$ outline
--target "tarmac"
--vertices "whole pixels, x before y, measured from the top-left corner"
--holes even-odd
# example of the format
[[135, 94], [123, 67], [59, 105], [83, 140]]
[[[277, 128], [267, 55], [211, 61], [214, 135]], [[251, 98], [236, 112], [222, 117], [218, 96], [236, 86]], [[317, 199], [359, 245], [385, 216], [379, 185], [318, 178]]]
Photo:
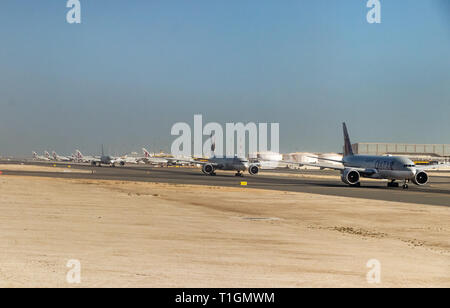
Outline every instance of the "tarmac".
[[[264, 170], [256, 176], [245, 174], [245, 177], [237, 177], [232, 173], [218, 171], [216, 176], [205, 176], [199, 168], [152, 167], [144, 166], [104, 167], [93, 167], [89, 165], [58, 163], [49, 163], [4, 161], [0, 164], [26, 164], [70, 168], [70, 172], [49, 172], [17, 171], [1, 170], [1, 176], [11, 175], [100, 180], [130, 181], [213, 186], [236, 187], [242, 187], [242, 189], [262, 189], [293, 192], [300, 192], [316, 194], [366, 199], [450, 207], [450, 172], [442, 172], [442, 176], [432, 176], [428, 185], [419, 187], [412, 184], [407, 191], [400, 188], [387, 188], [387, 181], [362, 181], [362, 187], [350, 187], [341, 182], [339, 173], [334, 171], [306, 170], [282, 170], [268, 171]], [[306, 177], [292, 177], [292, 173], [308, 175]], [[84, 173], [76, 171], [84, 169]], [[328, 176], [325, 178], [319, 178], [324, 175]], [[271, 175], [276, 171], [277, 175]], [[85, 172], [90, 169], [90, 173]], [[244, 187], [242, 182], [246, 182]]]

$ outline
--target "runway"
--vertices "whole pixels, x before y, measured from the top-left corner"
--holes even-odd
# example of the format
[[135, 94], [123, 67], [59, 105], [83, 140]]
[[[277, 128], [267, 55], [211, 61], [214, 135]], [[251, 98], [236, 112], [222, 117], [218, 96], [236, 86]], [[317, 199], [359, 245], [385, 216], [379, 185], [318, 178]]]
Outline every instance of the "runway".
[[[411, 184], [409, 190], [404, 190], [400, 188], [386, 188], [386, 182], [380, 181], [364, 181], [362, 187], [349, 187], [340, 181], [339, 173], [332, 171], [306, 170], [288, 170], [264, 171], [260, 174], [255, 176], [246, 175], [244, 178], [236, 177], [231, 173], [218, 171], [216, 176], [205, 176], [200, 169], [192, 168], [157, 168], [137, 166], [113, 167], [95, 167], [84, 165], [71, 165], [71, 172], [64, 173], [58, 172], [12, 171], [2, 171], [2, 176], [13, 175], [49, 177], [73, 179], [82, 179], [128, 181], [150, 182], [176, 184], [240, 187], [242, 181], [247, 182], [247, 186], [243, 186], [242, 189], [264, 189], [293, 192], [302, 192], [315, 194], [357, 198], [443, 206], [450, 206], [450, 177], [443, 176], [431, 177], [430, 183], [426, 186], [420, 187]], [[336, 180], [329, 178], [324, 179], [318, 178], [310, 178], [288, 177], [294, 173], [312, 176], [335, 176]], [[48, 166], [54, 165], [47, 163], [24, 163], [33, 165]], [[67, 168], [68, 164], [56, 163], [58, 167], [62, 166]], [[84, 170], [84, 173], [77, 173], [76, 170]], [[287, 176], [278, 176], [282, 172]], [[93, 173], [85, 173], [86, 169]]]
[[[340, 181], [339, 173], [332, 171], [304, 170], [289, 170], [263, 171], [260, 175], [252, 176], [247, 174], [244, 178], [236, 177], [230, 173], [217, 172], [217, 176], [204, 176], [199, 168], [157, 168], [137, 166], [113, 167], [95, 167], [84, 165], [71, 165], [70, 172], [65, 173], [59, 172], [48, 172], [16, 171], [1, 170], [3, 176], [13, 175], [81, 179], [152, 182], [175, 184], [204, 185], [211, 186], [241, 187], [241, 182], [246, 181], [248, 186], [242, 186], [242, 189], [262, 189], [293, 192], [302, 192], [315, 194], [399, 202], [440, 206], [450, 206], [450, 176], [432, 176], [428, 185], [421, 187], [410, 185], [410, 190], [404, 190], [400, 188], [386, 188], [386, 182], [380, 181], [364, 181], [362, 187], [349, 187]], [[310, 176], [305, 178], [289, 176], [294, 172]], [[50, 166], [54, 165], [47, 163], [24, 163], [33, 165]], [[311, 177], [316, 175], [321, 176], [326, 175], [331, 177], [323, 179]], [[77, 170], [89, 170], [93, 173], [77, 173]], [[57, 167], [62, 166], [67, 168], [68, 164], [57, 163]], [[10, 164], [18, 162], [0, 162], [4, 164]], [[286, 173], [281, 177], [279, 173]]]

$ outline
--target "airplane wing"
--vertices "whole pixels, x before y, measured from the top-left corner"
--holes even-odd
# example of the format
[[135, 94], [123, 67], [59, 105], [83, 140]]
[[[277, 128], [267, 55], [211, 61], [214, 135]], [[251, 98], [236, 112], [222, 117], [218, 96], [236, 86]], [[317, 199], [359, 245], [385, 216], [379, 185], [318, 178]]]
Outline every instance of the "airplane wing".
[[316, 163], [303, 163], [291, 161], [281, 161], [278, 163], [283, 163], [287, 165], [291, 165], [308, 166], [326, 169], [338, 170], [340, 171], [345, 170], [345, 167], [328, 164]]
[[143, 159], [144, 162], [156, 164], [164, 164], [168, 163], [168, 160], [166, 159], [154, 157], [147, 157]]
[[218, 166], [218, 164], [217, 163], [213, 163], [208, 161], [204, 161], [190, 160], [177, 159], [178, 162], [182, 162], [187, 163], [203, 165], [210, 164], [208, 165]]
[[309, 157], [312, 158], [320, 160], [327, 161], [328, 161], [340, 163], [344, 163], [343, 162], [342, 160], [337, 160], [324, 158], [316, 157]]
[[343, 171], [346, 169], [350, 169], [355, 170], [363, 174], [370, 176], [379, 172], [375, 169], [360, 168], [347, 166], [348, 167], [328, 164], [316, 163], [302, 163], [290, 161], [280, 161], [280, 163], [291, 164], [302, 166], [308, 166], [315, 167], [323, 169], [330, 169], [339, 171]]
[[417, 169], [422, 171], [433, 170], [438, 169], [443, 167], [445, 168], [449, 168], [450, 166], [450, 164], [439, 164], [435, 165], [430, 165], [416, 166]]

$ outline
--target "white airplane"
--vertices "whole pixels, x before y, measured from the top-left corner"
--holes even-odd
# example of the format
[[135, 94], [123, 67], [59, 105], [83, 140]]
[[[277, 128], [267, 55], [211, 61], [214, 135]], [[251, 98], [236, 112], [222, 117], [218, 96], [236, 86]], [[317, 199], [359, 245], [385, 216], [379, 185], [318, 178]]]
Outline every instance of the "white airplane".
[[116, 167], [117, 162], [118, 163], [123, 166], [126, 163], [122, 159], [114, 157], [112, 157], [108, 155], [104, 155], [103, 145], [102, 147], [102, 154], [100, 157], [90, 156], [85, 156], [78, 150], [76, 150], [77, 161], [78, 160], [84, 162], [90, 163], [94, 166], [96, 166], [100, 167], [103, 165], [108, 165], [112, 167]]
[[84, 156], [81, 152], [81, 151], [77, 149], [75, 152], [75, 156], [77, 161], [85, 163], [90, 163], [94, 161], [97, 161], [99, 158], [92, 156]]
[[47, 150], [46, 152], [45, 150], [44, 155], [47, 159], [51, 161], [52, 159], [52, 158]]
[[439, 168], [446, 165], [417, 166], [411, 160], [406, 157], [400, 156], [382, 156], [360, 155], [355, 155], [352, 148], [346, 124], [343, 123], [344, 140], [345, 144], [344, 151], [344, 156], [342, 161], [329, 159], [319, 158], [319, 160], [341, 163], [342, 166], [320, 163], [303, 163], [282, 161], [285, 163], [319, 167], [323, 169], [331, 169], [341, 171], [341, 179], [346, 184], [357, 187], [361, 186], [361, 178], [381, 179], [390, 180], [387, 187], [399, 187], [398, 180], [403, 182], [403, 189], [408, 189], [410, 181], [419, 186], [426, 185], [429, 181], [429, 177], [426, 171]]
[[73, 158], [71, 157], [59, 156], [54, 150], [52, 153], [52, 156], [55, 161], [68, 162], [73, 161]]
[[33, 158], [33, 160], [47, 161], [51, 160], [50, 159], [44, 156], [39, 156], [36, 152], [32, 152]]
[[137, 159], [137, 160], [146, 163], [144, 164], [161, 165], [166, 165], [169, 163], [169, 159], [165, 158], [156, 157], [149, 153], [149, 151], [144, 148], [142, 148], [142, 149], [144, 156]]

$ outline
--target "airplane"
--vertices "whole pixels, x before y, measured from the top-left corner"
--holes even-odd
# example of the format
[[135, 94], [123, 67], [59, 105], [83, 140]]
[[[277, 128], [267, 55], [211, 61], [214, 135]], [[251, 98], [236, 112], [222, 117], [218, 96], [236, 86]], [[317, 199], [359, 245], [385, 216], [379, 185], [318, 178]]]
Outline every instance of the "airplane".
[[81, 151], [77, 149], [75, 152], [75, 156], [77, 161], [85, 163], [90, 163], [99, 159], [98, 157], [90, 156], [84, 156], [81, 152]]
[[74, 159], [70, 157], [60, 156], [54, 151], [53, 150], [52, 155], [54, 160], [56, 161], [69, 162], [73, 160]]
[[124, 166], [126, 161], [120, 158], [112, 157], [108, 155], [104, 155], [103, 144], [102, 147], [102, 152], [101, 156], [85, 156], [78, 150], [76, 150], [76, 155], [77, 161], [83, 162], [85, 163], [89, 163], [93, 166], [97, 166], [100, 167], [103, 165], [109, 165], [112, 167], [116, 167], [117, 162], [118, 163], [122, 166]]
[[202, 165], [202, 171], [205, 175], [209, 175], [216, 176], [216, 170], [229, 170], [236, 171], [235, 176], [243, 177], [243, 172], [248, 170], [250, 175], [258, 175], [260, 166], [258, 163], [250, 163], [247, 159], [238, 157], [230, 158], [226, 158], [212, 157], [205, 161], [201, 161], [195, 160], [190, 163], [198, 164]]
[[36, 152], [32, 152], [33, 157], [33, 161], [34, 160], [49, 161], [50, 159], [44, 156], [39, 156]]
[[47, 150], [46, 152], [45, 150], [44, 155], [50, 162], [52, 159], [52, 158]]
[[144, 155], [145, 156], [137, 159], [147, 164], [161, 165], [165, 165], [169, 164], [169, 158], [156, 157], [149, 153], [149, 151], [144, 148], [142, 148], [142, 150]]
[[[211, 150], [213, 154], [213, 157], [207, 159], [195, 160], [184, 160], [180, 159], [179, 161], [193, 164], [197, 164], [202, 165], [202, 172], [206, 175], [216, 176], [216, 170], [227, 170], [236, 171], [235, 176], [243, 177], [243, 172], [248, 171], [250, 175], [258, 175], [260, 168], [260, 163], [250, 163], [248, 159], [236, 156], [232, 158], [228, 157], [216, 157], [214, 153], [215, 147], [214, 141], [211, 145]], [[211, 135], [211, 140], [213, 137]]]
[[389, 180], [388, 187], [400, 187], [398, 180], [403, 182], [402, 189], [408, 189], [410, 181], [419, 186], [425, 186], [429, 181], [429, 177], [426, 170], [436, 169], [446, 165], [441, 165], [421, 166], [415, 165], [413, 161], [406, 157], [400, 156], [383, 156], [361, 155], [354, 155], [348, 132], [346, 123], [343, 123], [344, 143], [344, 156], [341, 161], [331, 159], [319, 158], [319, 160], [328, 161], [342, 164], [342, 166], [319, 163], [303, 163], [282, 161], [283, 163], [303, 165], [318, 167], [322, 169], [328, 169], [339, 170], [341, 173], [341, 180], [346, 184], [353, 187], [361, 187], [361, 178], [380, 179]]
[[104, 165], [109, 165], [112, 167], [116, 167], [116, 163], [120, 163], [121, 166], [125, 165], [125, 161], [124, 161], [119, 158], [112, 157], [104, 154], [104, 149], [102, 144], [102, 153], [100, 157], [101, 158], [94, 158], [91, 162], [92, 165], [95, 166], [101, 167], [102, 163]]

